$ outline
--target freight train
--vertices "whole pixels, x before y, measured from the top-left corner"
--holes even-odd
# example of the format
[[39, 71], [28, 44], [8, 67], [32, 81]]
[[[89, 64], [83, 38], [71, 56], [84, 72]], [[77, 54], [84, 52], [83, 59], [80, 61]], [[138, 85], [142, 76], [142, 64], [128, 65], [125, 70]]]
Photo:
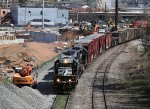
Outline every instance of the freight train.
[[142, 37], [145, 33], [145, 29], [143, 28], [125, 28], [127, 29], [112, 32], [104, 33], [95, 33], [87, 36], [78, 40], [75, 40], [72, 45], [72, 47], [65, 51], [61, 54], [59, 59], [55, 61], [54, 66], [54, 76], [53, 80], [55, 88], [58, 88], [59, 90], [66, 89], [75, 88], [76, 84], [78, 84], [78, 81], [80, 77], [87, 65], [89, 65], [93, 60], [95, 58], [104, 51], [110, 48], [119, 44], [124, 43], [128, 41]]

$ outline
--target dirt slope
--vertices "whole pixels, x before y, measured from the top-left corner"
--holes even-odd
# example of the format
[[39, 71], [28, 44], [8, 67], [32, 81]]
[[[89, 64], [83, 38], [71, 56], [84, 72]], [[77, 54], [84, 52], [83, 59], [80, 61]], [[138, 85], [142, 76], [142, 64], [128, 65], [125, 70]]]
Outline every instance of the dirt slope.
[[10, 65], [15, 65], [23, 63], [23, 62], [27, 62], [27, 60], [25, 61], [25, 58], [34, 57], [36, 58], [34, 64], [37, 65], [35, 64], [40, 64], [45, 61], [48, 60], [53, 57], [57, 55], [59, 53], [57, 53], [51, 49], [54, 49], [56, 47], [62, 47], [65, 45], [62, 43], [52, 43], [46, 44], [48, 43], [41, 43], [33, 42], [29, 43], [23, 44], [18, 44], [4, 45], [0, 46], [0, 62], [10, 61]]
[[29, 63], [32, 64], [33, 64], [34, 67], [38, 66], [44, 62], [49, 60], [58, 55], [59, 54], [59, 50], [58, 52], [54, 49], [57, 47], [62, 48], [63, 50], [63, 46], [67, 46], [62, 42], [52, 43], [44, 43], [32, 42], [28, 42], [30, 43], [20, 44], [15, 44], [1, 45], [0, 48], [0, 63], [3, 63], [3, 65], [1, 66], [2, 68], [2, 70], [0, 70], [0, 78], [2, 74], [2, 72], [8, 73], [10, 68], [13, 66], [18, 67], [21, 65], [25, 65]]

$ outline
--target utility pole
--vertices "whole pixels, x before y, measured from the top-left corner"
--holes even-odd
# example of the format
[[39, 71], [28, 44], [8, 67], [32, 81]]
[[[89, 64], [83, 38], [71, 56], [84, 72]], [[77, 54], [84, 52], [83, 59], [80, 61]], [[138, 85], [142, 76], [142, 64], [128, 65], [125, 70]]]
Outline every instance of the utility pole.
[[106, 1], [105, 4], [105, 14], [106, 12], [106, 8], [107, 10], [106, 5]]
[[115, 5], [115, 31], [117, 31], [118, 19], [118, 0], [116, 0]]
[[0, 24], [1, 26], [1, 21], [2, 17], [1, 12], [1, 6], [0, 9]]
[[76, 19], [78, 22], [78, 11], [76, 11], [77, 19]]
[[43, 4], [42, 9], [42, 29], [44, 29], [44, 0], [42, 0]]
[[104, 9], [105, 13], [105, 18], [104, 16], [105, 20], [106, 21], [107, 21], [107, 17], [108, 17], [106, 12], [107, 10], [107, 6], [105, 1], [104, 5], [105, 3], [105, 11]]

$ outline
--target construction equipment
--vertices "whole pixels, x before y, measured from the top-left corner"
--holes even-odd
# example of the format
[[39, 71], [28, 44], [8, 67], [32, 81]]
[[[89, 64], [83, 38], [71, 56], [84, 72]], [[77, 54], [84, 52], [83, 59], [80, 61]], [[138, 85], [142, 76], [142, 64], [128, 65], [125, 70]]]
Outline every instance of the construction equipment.
[[27, 64], [29, 65], [25, 66], [23, 66], [19, 68], [13, 67], [13, 68], [15, 72], [15, 74], [13, 76], [13, 84], [19, 86], [20, 87], [25, 86], [29, 86], [35, 88], [36, 88], [37, 82], [37, 73], [33, 74], [32, 73], [32, 65]]
[[82, 33], [86, 35], [91, 34], [92, 34], [93, 28], [91, 23], [89, 22], [82, 22], [79, 24], [79, 28], [81, 32]]
[[112, 32], [116, 30], [115, 27], [115, 21], [113, 21], [111, 17], [110, 17], [108, 21], [108, 27], [112, 29], [109, 30]]

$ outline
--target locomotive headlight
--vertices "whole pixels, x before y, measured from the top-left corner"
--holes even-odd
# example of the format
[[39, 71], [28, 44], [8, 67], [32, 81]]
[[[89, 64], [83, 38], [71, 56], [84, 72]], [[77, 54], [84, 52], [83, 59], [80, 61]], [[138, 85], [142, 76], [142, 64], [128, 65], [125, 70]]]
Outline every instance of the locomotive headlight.
[[60, 79], [59, 78], [55, 81], [60, 82]]
[[65, 58], [64, 63], [68, 63], [68, 60], [66, 59]]
[[70, 82], [73, 80], [69, 79], [69, 83]]

